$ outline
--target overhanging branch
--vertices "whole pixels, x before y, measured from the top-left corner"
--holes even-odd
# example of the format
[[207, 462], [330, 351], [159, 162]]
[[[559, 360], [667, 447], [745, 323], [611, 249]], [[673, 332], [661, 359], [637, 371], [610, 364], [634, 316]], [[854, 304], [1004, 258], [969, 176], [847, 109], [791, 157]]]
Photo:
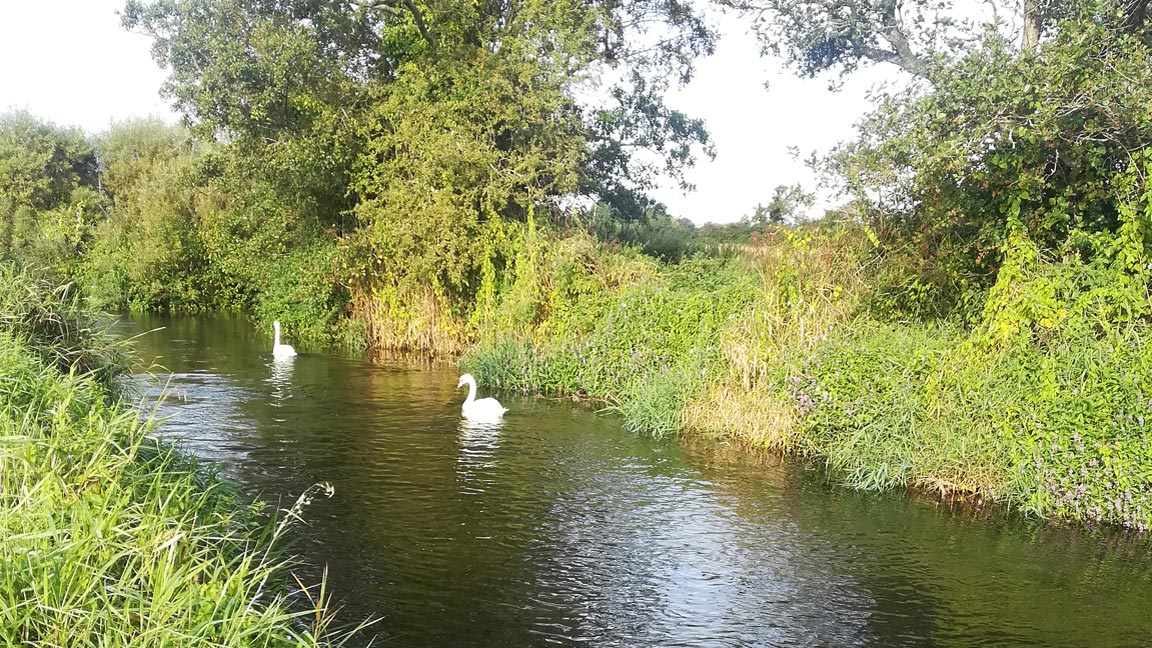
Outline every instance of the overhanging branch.
[[379, 10], [394, 16], [402, 15], [398, 7], [402, 6], [412, 17], [419, 32], [426, 42], [434, 48], [437, 43], [427, 26], [422, 13], [412, 0], [364, 0], [356, 5], [362, 10]]
[[876, 50], [871, 48], [865, 48], [874, 52], [882, 52], [887, 56], [883, 59], [876, 59], [892, 63], [915, 75], [920, 76], [924, 75], [927, 69], [927, 65], [925, 61], [914, 53], [904, 32], [898, 14], [897, 0], [886, 0], [882, 6], [882, 15], [883, 23], [879, 34], [893, 47], [893, 51]]

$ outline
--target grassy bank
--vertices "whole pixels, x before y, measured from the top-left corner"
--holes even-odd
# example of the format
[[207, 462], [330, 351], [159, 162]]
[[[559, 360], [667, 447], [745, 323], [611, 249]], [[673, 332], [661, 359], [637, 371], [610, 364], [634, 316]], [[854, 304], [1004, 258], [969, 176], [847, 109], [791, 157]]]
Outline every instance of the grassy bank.
[[27, 278], [11, 265], [0, 265], [0, 565], [0, 644], [42, 646], [320, 646], [325, 620], [322, 611], [302, 612], [286, 598], [287, 565], [273, 546], [282, 531], [259, 522], [255, 511], [241, 506], [221, 483], [208, 476], [187, 459], [149, 436], [151, 426], [140, 421], [140, 412], [117, 401], [112, 378], [119, 370], [117, 352], [68, 292]]
[[[865, 230], [856, 226], [825, 224], [781, 229], [737, 254], [666, 265], [651, 263], [632, 273], [621, 273], [622, 258], [576, 263], [566, 262], [565, 241], [540, 256], [537, 275], [553, 277], [531, 290], [535, 322], [484, 328], [462, 363], [486, 384], [524, 392], [591, 398], [619, 411], [629, 429], [657, 434], [688, 432], [740, 439], [747, 444], [822, 460], [849, 486], [863, 489], [918, 488], [1003, 502], [1034, 514], [1145, 529], [1152, 523], [1152, 490], [1145, 475], [1152, 462], [1144, 423], [1152, 423], [1152, 330], [1140, 316], [1102, 321], [1098, 305], [1124, 302], [1072, 281], [1047, 299], [1052, 275], [1095, 276], [1099, 285], [1114, 286], [1122, 279], [1115, 268], [1078, 268], [1031, 259], [1026, 269], [1007, 263], [1003, 280], [986, 298], [985, 312], [975, 324], [948, 317], [930, 322], [905, 322], [877, 315], [892, 312], [899, 280], [891, 260], [879, 258]], [[507, 294], [494, 310], [493, 323], [516, 304], [523, 311], [525, 299]], [[570, 285], [588, 285], [587, 290], [559, 289], [560, 276]]]

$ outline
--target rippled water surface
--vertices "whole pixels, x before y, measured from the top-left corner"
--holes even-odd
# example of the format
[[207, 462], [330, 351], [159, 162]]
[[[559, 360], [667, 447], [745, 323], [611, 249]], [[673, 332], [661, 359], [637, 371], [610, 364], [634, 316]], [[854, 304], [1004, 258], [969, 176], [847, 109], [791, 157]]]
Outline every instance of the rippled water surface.
[[[335, 497], [313, 501], [298, 545], [315, 579], [325, 565], [344, 621], [380, 616], [374, 645], [402, 647], [679, 646], [1152, 646], [1152, 551], [1145, 539], [1120, 533], [1061, 530], [1009, 516], [955, 513], [905, 496], [857, 494], [829, 486], [813, 471], [760, 459], [715, 444], [683, 444], [638, 438], [623, 431], [614, 419], [567, 405], [499, 395], [510, 411], [499, 429], [462, 425], [455, 369], [378, 364], [321, 353], [304, 353], [291, 362], [272, 361], [270, 336], [237, 318], [125, 320], [119, 330], [135, 336], [140, 355], [164, 367], [153, 371], [171, 396], [159, 407], [165, 435], [211, 463], [251, 496], [288, 502], [316, 481], [334, 484]], [[138, 380], [153, 398], [161, 389], [142, 376]]]

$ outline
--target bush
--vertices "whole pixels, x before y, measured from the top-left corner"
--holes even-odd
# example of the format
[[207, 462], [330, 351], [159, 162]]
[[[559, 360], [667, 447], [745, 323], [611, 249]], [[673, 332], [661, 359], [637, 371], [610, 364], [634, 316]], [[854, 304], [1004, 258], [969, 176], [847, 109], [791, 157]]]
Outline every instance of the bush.
[[330, 344], [341, 339], [340, 335], [347, 312], [347, 296], [336, 283], [333, 276], [336, 254], [336, 245], [320, 243], [265, 262], [267, 273], [262, 279], [254, 311], [258, 320], [269, 324], [277, 319], [298, 339]]

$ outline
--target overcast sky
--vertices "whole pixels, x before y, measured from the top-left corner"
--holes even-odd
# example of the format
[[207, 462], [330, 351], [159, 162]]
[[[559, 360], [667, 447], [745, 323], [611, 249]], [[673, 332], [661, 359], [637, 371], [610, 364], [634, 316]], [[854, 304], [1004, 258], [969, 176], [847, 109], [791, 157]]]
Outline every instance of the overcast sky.
[[[731, 222], [752, 211], [757, 203], [767, 203], [776, 184], [800, 183], [813, 190], [816, 178], [787, 149], [797, 146], [805, 157], [813, 151], [823, 151], [851, 135], [852, 125], [866, 109], [865, 90], [893, 72], [877, 68], [854, 75], [840, 92], [828, 92], [826, 80], [799, 80], [782, 70], [777, 62], [759, 58], [755, 41], [735, 19], [727, 18], [720, 23], [724, 36], [714, 57], [700, 61], [694, 83], [674, 93], [668, 103], [707, 122], [718, 152], [714, 161], [702, 160], [688, 173], [697, 190], [686, 195], [669, 185], [655, 192], [673, 214], [698, 222]], [[157, 115], [174, 122], [176, 118], [157, 92], [166, 75], [150, 58], [150, 38], [121, 29], [118, 14], [124, 0], [0, 0], [0, 111], [20, 108], [59, 124], [79, 126], [90, 132], [101, 132], [113, 122], [136, 116]], [[825, 195], [817, 209], [835, 200]]]

